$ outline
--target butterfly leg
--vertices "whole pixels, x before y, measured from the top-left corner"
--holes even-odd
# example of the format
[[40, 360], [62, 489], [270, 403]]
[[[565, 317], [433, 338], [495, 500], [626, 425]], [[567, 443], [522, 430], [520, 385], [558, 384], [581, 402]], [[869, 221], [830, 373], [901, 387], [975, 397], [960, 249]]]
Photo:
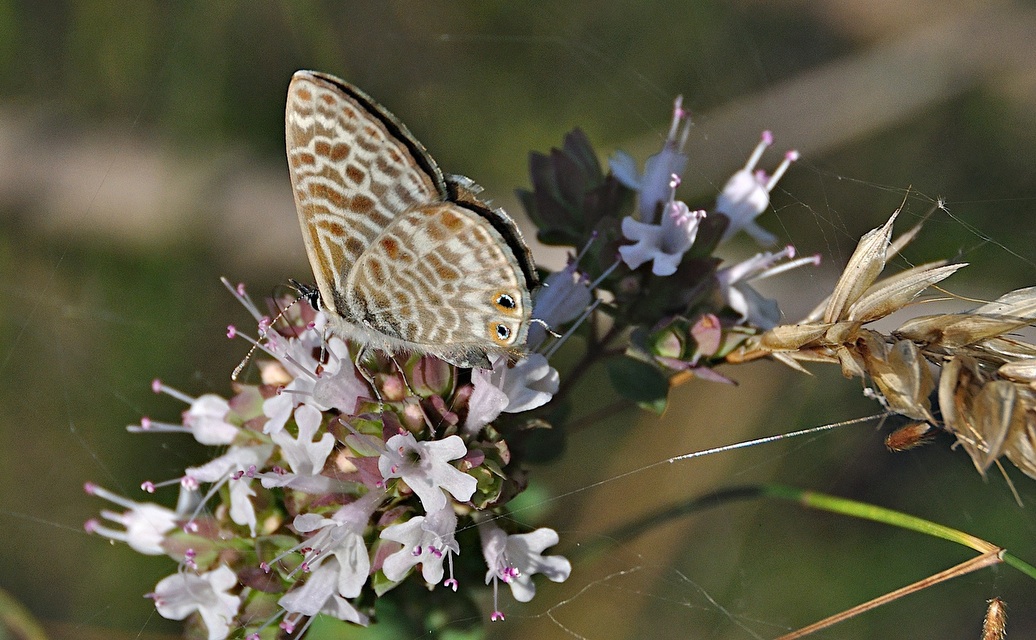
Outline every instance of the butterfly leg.
[[367, 351], [367, 344], [360, 344], [355, 359], [355, 368], [368, 384], [374, 393], [379, 405], [379, 410], [383, 409], [383, 399], [377, 385], [373, 374], [364, 364], [364, 357]]

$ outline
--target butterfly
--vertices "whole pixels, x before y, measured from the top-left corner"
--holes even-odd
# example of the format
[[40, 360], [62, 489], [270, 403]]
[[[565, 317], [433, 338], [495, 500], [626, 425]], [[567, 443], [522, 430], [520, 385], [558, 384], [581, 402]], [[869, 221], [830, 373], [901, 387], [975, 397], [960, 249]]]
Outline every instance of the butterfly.
[[467, 178], [444, 175], [425, 148], [394, 115], [353, 85], [321, 72], [297, 71], [289, 84], [285, 120], [288, 166], [303, 238], [318, 288], [300, 291], [327, 314], [329, 332], [388, 353], [413, 352], [432, 355], [460, 367], [490, 368], [493, 355], [515, 360], [522, 358], [532, 313], [531, 292], [538, 282], [531, 254], [514, 222], [504, 211], [492, 208], [475, 196], [481, 189]]

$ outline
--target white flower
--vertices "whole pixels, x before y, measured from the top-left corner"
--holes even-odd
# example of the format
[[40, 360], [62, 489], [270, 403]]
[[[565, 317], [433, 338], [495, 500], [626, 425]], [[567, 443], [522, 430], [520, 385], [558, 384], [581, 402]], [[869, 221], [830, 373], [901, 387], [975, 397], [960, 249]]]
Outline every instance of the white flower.
[[422, 564], [422, 576], [427, 583], [432, 585], [437, 584], [442, 580], [444, 573], [443, 562], [451, 554], [460, 552], [459, 546], [454, 537], [457, 524], [457, 518], [451, 505], [427, 516], [416, 516], [406, 522], [389, 526], [379, 535], [382, 539], [397, 542], [403, 545], [402, 549], [385, 558], [382, 569], [388, 580], [401, 581], [410, 569], [418, 564]]
[[[776, 253], [767, 252], [758, 254], [733, 266], [720, 269], [716, 275], [723, 296], [727, 305], [741, 316], [741, 320], [763, 329], [771, 329], [780, 322], [780, 312], [776, 301], [765, 298], [749, 285], [749, 282], [763, 279], [806, 264], [819, 264], [819, 255], [792, 260], [795, 254], [794, 247], [788, 246], [783, 250]], [[779, 263], [787, 258], [789, 262]]]
[[293, 527], [301, 533], [314, 533], [304, 542], [307, 549], [304, 569], [313, 570], [321, 566], [326, 559], [333, 557], [338, 560], [337, 585], [338, 594], [347, 598], [358, 596], [370, 573], [370, 560], [363, 536], [372, 514], [384, 496], [384, 491], [374, 491], [341, 508], [329, 519], [316, 514], [299, 514], [293, 521]]
[[[639, 215], [642, 222], [650, 224], [655, 221], [659, 204], [666, 202], [669, 198], [671, 177], [682, 174], [688, 158], [683, 150], [689, 133], [690, 123], [686, 112], [682, 107], [682, 95], [675, 99], [671, 126], [662, 150], [647, 159], [643, 176], [638, 175], [635, 161], [626, 153], [619, 151], [608, 161], [612, 174], [626, 186], [639, 192]], [[681, 121], [685, 125], [680, 129]]]
[[[684, 202], [670, 200], [666, 206], [660, 224], [650, 224], [635, 220], [628, 216], [622, 220], [623, 235], [635, 244], [618, 247], [622, 259], [630, 269], [635, 269], [647, 262], [652, 261], [652, 271], [655, 275], [664, 276], [672, 275], [676, 270], [685, 253], [693, 244], [697, 234], [700, 221], [705, 215], [705, 211], [690, 211]], [[677, 181], [674, 173], [673, 189]]]
[[294, 473], [301, 475], [318, 475], [322, 470], [327, 458], [334, 446], [334, 436], [325, 432], [318, 441], [313, 439], [321, 425], [323, 416], [317, 409], [307, 404], [303, 404], [294, 409], [295, 421], [298, 427], [298, 436], [294, 438], [283, 429], [271, 435], [275, 443], [280, 446], [282, 454]]
[[[281, 396], [286, 396], [292, 404], [308, 403], [323, 411], [334, 408], [349, 416], [355, 411], [356, 401], [371, 392], [365, 383], [357, 377], [346, 342], [339, 337], [333, 336], [325, 341], [324, 327], [326, 323], [326, 315], [320, 311], [311, 325], [300, 331], [297, 337], [286, 338], [273, 331], [268, 331], [266, 345], [268, 352], [275, 356], [285, 371], [292, 376], [292, 380], [281, 390]], [[313, 354], [326, 354], [327, 364], [321, 364]]]
[[280, 626], [289, 633], [293, 632], [300, 617], [310, 617], [323, 613], [344, 621], [352, 622], [366, 626], [369, 621], [368, 617], [360, 612], [340, 594], [338, 590], [340, 567], [337, 558], [331, 557], [310, 574], [302, 585], [293, 589], [279, 599], [277, 603], [289, 613]]
[[313, 439], [320, 428], [323, 416], [320, 411], [308, 404], [300, 404], [294, 411], [295, 421], [298, 428], [298, 437], [294, 437], [283, 427], [286, 421], [285, 412], [291, 414], [291, 405], [279, 402], [274, 405], [272, 397], [264, 405], [264, 412], [269, 405], [272, 415], [263, 429], [269, 429], [272, 439], [280, 448], [281, 454], [291, 468], [291, 472], [278, 471], [259, 474], [263, 486], [267, 488], [287, 486], [302, 491], [315, 494], [333, 491], [338, 482], [322, 474], [324, 465], [334, 446], [334, 437], [326, 431], [318, 441]]
[[90, 495], [96, 495], [127, 509], [122, 514], [102, 509], [101, 516], [126, 528], [124, 531], [103, 526], [97, 519], [91, 519], [85, 523], [84, 528], [91, 533], [96, 533], [111, 540], [118, 540], [126, 543], [137, 552], [148, 555], [160, 555], [166, 553], [161, 545], [166, 533], [175, 528], [180, 517], [177, 513], [169, 509], [153, 503], [139, 503], [120, 496], [88, 482], [83, 489]]
[[530, 325], [527, 341], [528, 350], [536, 350], [546, 337], [546, 327], [555, 328], [579, 318], [592, 302], [593, 298], [589, 279], [576, 269], [581, 255], [571, 262], [565, 268], [549, 275], [535, 294], [532, 317], [541, 321]]
[[418, 442], [412, 433], [408, 433], [392, 436], [386, 443], [386, 450], [380, 457], [378, 463], [383, 479], [401, 478], [420, 499], [426, 512], [431, 513], [442, 509], [448, 504], [443, 489], [461, 502], [469, 500], [476, 489], [477, 483], [475, 478], [462, 472], [447, 462], [462, 458], [468, 453], [461, 437], [453, 435], [442, 440]]
[[571, 572], [571, 563], [562, 556], [542, 556], [544, 550], [558, 543], [559, 537], [553, 529], [541, 528], [529, 533], [509, 535], [492, 522], [480, 522], [478, 526], [485, 560], [487, 564], [486, 584], [499, 580], [509, 585], [513, 596], [518, 602], [528, 602], [535, 596], [535, 587], [531, 575], [541, 573], [554, 582], [562, 582], [568, 578]]
[[154, 593], [149, 595], [154, 601], [159, 614], [168, 619], [181, 620], [195, 612], [199, 613], [208, 631], [208, 640], [224, 640], [230, 632], [230, 625], [237, 613], [240, 603], [240, 597], [227, 592], [238, 584], [235, 573], [226, 566], [221, 566], [216, 570], [199, 575], [182, 572], [166, 577], [157, 584]]
[[234, 482], [230, 492], [230, 516], [235, 523], [248, 526], [254, 537], [257, 518], [251, 499], [255, 494], [248, 486], [255, 475], [256, 469], [261, 468], [269, 458], [273, 451], [273, 445], [255, 445], [253, 446], [233, 446], [228, 449], [227, 453], [201, 466], [186, 469], [182, 483], [196, 487], [201, 482], [222, 484], [228, 481]]
[[216, 394], [204, 394], [191, 403], [190, 407], [183, 415], [183, 423], [191, 432], [197, 441], [206, 445], [224, 445], [232, 443], [238, 432], [239, 428], [226, 422], [225, 417], [230, 412], [229, 402]]
[[716, 210], [729, 218], [730, 222], [721, 241], [725, 242], [739, 231], [743, 230], [750, 235], [762, 246], [770, 246], [776, 242], [776, 237], [755, 223], [755, 219], [769, 206], [769, 195], [792, 162], [798, 159], [798, 152], [793, 150], [786, 153], [784, 159], [772, 176], [767, 176], [763, 170], [755, 171], [755, 167], [766, 148], [772, 144], [773, 138], [771, 132], [764, 130], [761, 140], [744, 166], [730, 178], [717, 199]]
[[559, 387], [559, 375], [542, 354], [531, 353], [512, 367], [506, 357], [496, 358], [492, 370], [472, 370], [473, 391], [469, 399], [469, 410], [464, 429], [469, 433], [477, 431], [503, 413], [518, 413], [536, 408], [549, 402]]

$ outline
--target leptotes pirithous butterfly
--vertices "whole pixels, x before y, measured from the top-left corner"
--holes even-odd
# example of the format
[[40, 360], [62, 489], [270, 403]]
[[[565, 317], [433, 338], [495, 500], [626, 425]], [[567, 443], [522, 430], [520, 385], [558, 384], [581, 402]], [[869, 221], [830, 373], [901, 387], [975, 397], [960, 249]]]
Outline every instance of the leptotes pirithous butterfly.
[[327, 74], [298, 70], [290, 82], [285, 117], [288, 164], [304, 241], [319, 289], [319, 303], [328, 316], [331, 332], [390, 353], [404, 351], [431, 354], [458, 366], [489, 368], [491, 355], [522, 356], [532, 308], [529, 290], [537, 283], [530, 254], [514, 222], [502, 210], [493, 210], [475, 197], [477, 186], [463, 178], [445, 176], [424, 148], [398, 119], [356, 87]]

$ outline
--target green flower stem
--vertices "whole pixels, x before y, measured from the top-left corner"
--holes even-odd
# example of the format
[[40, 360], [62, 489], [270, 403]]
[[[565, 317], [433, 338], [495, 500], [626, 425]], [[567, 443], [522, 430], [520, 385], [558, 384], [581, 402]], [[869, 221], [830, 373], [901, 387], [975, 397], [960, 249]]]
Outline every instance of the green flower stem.
[[774, 484], [763, 485], [761, 494], [765, 497], [770, 497], [797, 502], [807, 507], [887, 524], [952, 541], [983, 553], [998, 549], [995, 545], [976, 537], [942, 525], [903, 513], [874, 505], [820, 493]]
[[[768, 497], [796, 502], [807, 507], [878, 522], [955, 542], [983, 554], [999, 551], [1000, 547], [972, 535], [911, 515], [870, 504], [778, 484], [762, 485], [731, 488], [686, 501], [640, 518], [614, 530], [604, 538], [613, 543], [631, 539], [663, 523], [688, 514], [740, 500]], [[1000, 555], [1003, 561], [1036, 581], [1036, 567], [1004, 551]], [[591, 546], [587, 551], [591, 553], [598, 550], [600, 546]]]

